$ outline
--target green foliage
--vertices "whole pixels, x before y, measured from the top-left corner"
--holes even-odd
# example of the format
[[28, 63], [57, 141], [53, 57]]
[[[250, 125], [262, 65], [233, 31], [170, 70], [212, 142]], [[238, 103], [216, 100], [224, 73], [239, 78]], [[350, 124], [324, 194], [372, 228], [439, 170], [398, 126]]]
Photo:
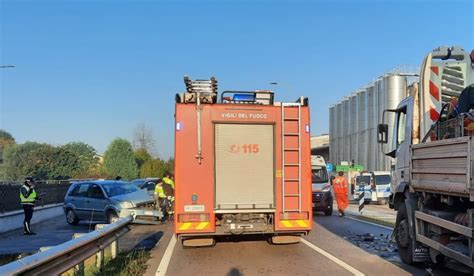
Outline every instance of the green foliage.
[[4, 130], [0, 129], [0, 164], [4, 163], [3, 162], [3, 155], [5, 148], [14, 144], [15, 144], [15, 140], [11, 134]]
[[7, 147], [4, 153], [4, 157], [6, 169], [6, 177], [10, 180], [20, 180], [27, 176], [32, 176], [39, 179], [46, 179], [48, 171], [46, 164], [51, 160], [47, 156], [50, 156], [53, 150], [52, 146], [46, 144], [42, 144], [34, 142], [27, 142], [23, 144]]
[[131, 144], [127, 140], [120, 138], [115, 138], [108, 147], [104, 155], [104, 167], [108, 174], [112, 176], [120, 176], [126, 179], [135, 179], [138, 175], [138, 169], [137, 164], [134, 157], [132, 148]]
[[140, 176], [141, 178], [152, 177], [159, 177], [159, 178], [163, 177], [166, 172], [168, 171], [172, 171], [173, 169], [173, 165], [174, 161], [175, 160], [171, 159], [166, 162], [160, 159], [153, 159], [155, 160], [150, 160], [144, 163], [140, 171]]
[[[79, 155], [78, 151], [75, 151], [76, 147], [72, 146], [55, 147], [50, 145], [33, 142], [25, 142], [27, 143], [10, 146], [5, 150], [5, 179], [12, 180], [21, 180], [26, 176], [32, 176], [38, 179], [49, 179], [60, 180], [69, 179], [85, 171], [84, 164], [92, 164], [96, 161], [94, 156], [89, 156]], [[96, 151], [92, 149], [94, 153]], [[91, 146], [86, 146], [86, 148]], [[90, 160], [85, 160], [89, 158]]]
[[152, 156], [144, 149], [139, 149], [134, 151], [134, 157], [137, 164], [139, 170], [141, 169], [142, 165], [146, 162], [150, 160], [152, 160]]
[[96, 269], [90, 272], [91, 275], [112, 276], [118, 275], [123, 276], [129, 276], [144, 275], [148, 267], [147, 262], [150, 258], [150, 252], [143, 250], [131, 250], [133, 251], [120, 252], [115, 259], [109, 260], [106, 263], [101, 269]]
[[75, 155], [78, 161], [78, 167], [73, 173], [72, 177], [77, 178], [88, 178], [93, 176], [97, 174], [99, 162], [96, 151], [93, 147], [85, 143], [81, 142], [73, 142], [65, 145], [60, 148]]

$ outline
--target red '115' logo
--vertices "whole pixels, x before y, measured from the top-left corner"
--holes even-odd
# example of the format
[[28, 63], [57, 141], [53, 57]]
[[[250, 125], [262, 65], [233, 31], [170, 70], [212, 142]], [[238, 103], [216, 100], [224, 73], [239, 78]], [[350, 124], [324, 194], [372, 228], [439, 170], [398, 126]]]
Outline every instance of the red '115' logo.
[[251, 153], [255, 154], [259, 152], [259, 145], [257, 144], [246, 144], [240, 145], [232, 144], [234, 145], [230, 145], [230, 152], [233, 153], [243, 153], [248, 154], [246, 153], [253, 154]]

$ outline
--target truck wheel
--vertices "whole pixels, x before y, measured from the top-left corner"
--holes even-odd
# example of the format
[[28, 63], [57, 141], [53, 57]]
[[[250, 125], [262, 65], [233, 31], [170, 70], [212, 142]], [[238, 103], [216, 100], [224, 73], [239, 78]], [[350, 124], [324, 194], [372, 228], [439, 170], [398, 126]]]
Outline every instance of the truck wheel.
[[73, 225], [77, 225], [79, 221], [76, 214], [75, 213], [72, 209], [67, 209], [66, 212], [66, 220], [68, 224]]
[[333, 205], [331, 201], [330, 208], [325, 210], [324, 212], [325, 216], [331, 216], [333, 213]]
[[409, 264], [413, 264], [413, 252], [412, 248], [413, 244], [412, 240], [409, 234], [409, 224], [407, 212], [405, 203], [400, 205], [397, 214], [396, 221], [395, 238], [400, 258], [404, 263]]

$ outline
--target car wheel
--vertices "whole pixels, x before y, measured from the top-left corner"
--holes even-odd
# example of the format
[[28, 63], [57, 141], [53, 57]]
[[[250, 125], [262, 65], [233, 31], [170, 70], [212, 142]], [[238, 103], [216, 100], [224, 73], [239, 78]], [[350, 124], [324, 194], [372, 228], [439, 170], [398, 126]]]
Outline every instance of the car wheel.
[[77, 225], [79, 221], [76, 214], [75, 213], [72, 209], [67, 209], [66, 214], [66, 220], [68, 224], [73, 225]]
[[396, 222], [396, 229], [395, 238], [400, 258], [404, 263], [409, 264], [413, 264], [413, 252], [412, 248], [413, 244], [412, 240], [409, 234], [409, 224], [407, 212], [405, 203], [401, 204], [397, 213]]
[[324, 212], [325, 216], [331, 216], [333, 213], [333, 205], [331, 201], [330, 208], [325, 210]]
[[107, 214], [107, 223], [109, 223], [109, 224], [113, 222], [111, 221], [118, 218], [118, 215], [113, 211], [109, 211]]

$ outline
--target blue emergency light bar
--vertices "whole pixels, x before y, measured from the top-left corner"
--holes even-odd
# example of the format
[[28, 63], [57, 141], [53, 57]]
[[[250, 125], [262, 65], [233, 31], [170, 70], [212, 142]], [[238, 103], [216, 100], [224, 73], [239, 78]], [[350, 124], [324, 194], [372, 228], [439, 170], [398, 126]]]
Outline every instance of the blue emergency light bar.
[[233, 101], [240, 102], [255, 102], [256, 98], [255, 94], [247, 93], [243, 94], [233, 94]]

